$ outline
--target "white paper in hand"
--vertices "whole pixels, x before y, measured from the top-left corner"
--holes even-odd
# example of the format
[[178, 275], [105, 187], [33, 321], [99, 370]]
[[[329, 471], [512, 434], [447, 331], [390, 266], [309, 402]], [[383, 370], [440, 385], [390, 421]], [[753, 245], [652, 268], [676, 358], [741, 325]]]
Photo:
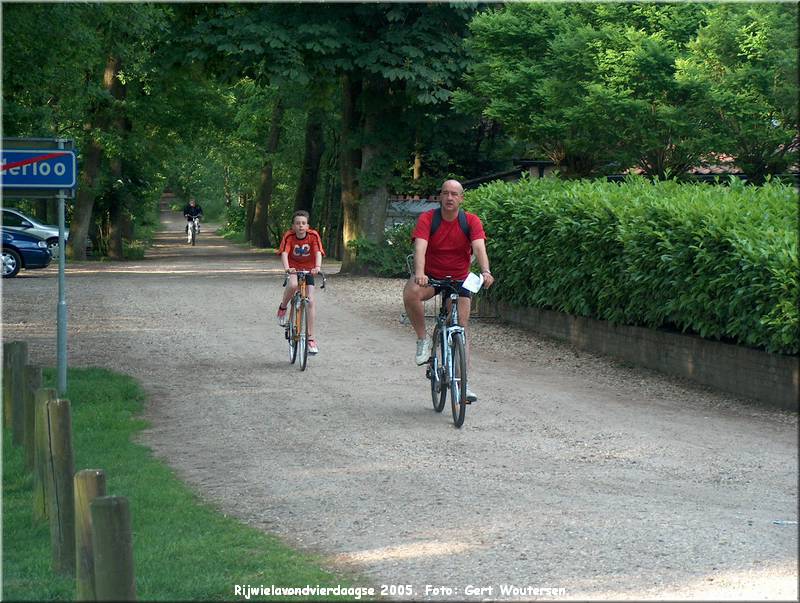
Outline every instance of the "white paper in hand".
[[470, 272], [467, 278], [464, 280], [463, 285], [464, 288], [473, 293], [477, 293], [480, 289], [484, 281], [483, 275], [479, 275]]

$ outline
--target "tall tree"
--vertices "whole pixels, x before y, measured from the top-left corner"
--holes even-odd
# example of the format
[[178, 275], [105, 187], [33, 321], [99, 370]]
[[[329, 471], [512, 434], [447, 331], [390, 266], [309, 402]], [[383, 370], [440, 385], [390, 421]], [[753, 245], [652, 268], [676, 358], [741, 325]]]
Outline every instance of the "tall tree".
[[708, 7], [707, 23], [690, 45], [690, 54], [680, 65], [679, 78], [706, 90], [709, 101], [706, 106], [708, 121], [717, 133], [717, 152], [733, 156], [735, 162], [748, 175], [751, 182], [762, 183], [767, 175], [782, 172], [798, 158], [798, 8], [796, 3], [766, 3], [762, 4], [721, 4]]
[[457, 104], [467, 107], [482, 106], [484, 116], [503, 124], [518, 138], [528, 142], [533, 154], [546, 156], [558, 164], [564, 175], [585, 176], [605, 170], [619, 170], [637, 164], [648, 173], [662, 178], [685, 170], [697, 156], [703, 132], [701, 115], [691, 108], [698, 105], [697, 88], [675, 81], [676, 63], [704, 18], [699, 5], [593, 4], [510, 4], [480, 14], [472, 21], [469, 45], [476, 59], [468, 79], [469, 87], [457, 94]]
[[[448, 101], [451, 88], [463, 70], [464, 62], [461, 41], [474, 6], [427, 4], [387, 4], [317, 5], [311, 14], [302, 4], [224, 6], [205, 14], [194, 26], [194, 36], [198, 46], [192, 55], [219, 64], [224, 59], [230, 71], [264, 80], [301, 98], [310, 81], [337, 79], [345, 84], [341, 91], [341, 177], [345, 243], [361, 235], [377, 241], [382, 238], [388, 186], [396, 159], [407, 155], [415, 142], [408, 134], [409, 106], [432, 105]], [[352, 258], [345, 256], [345, 269], [349, 268]]]
[[269, 223], [273, 185], [273, 158], [278, 146], [285, 107], [282, 97], [278, 97], [275, 101], [270, 122], [270, 128], [265, 147], [264, 153], [265, 161], [261, 169], [261, 177], [255, 205], [251, 238], [251, 242], [257, 247], [265, 248], [271, 245], [269, 234]]
[[300, 172], [300, 176], [295, 195], [294, 209], [307, 211], [314, 220], [314, 201], [317, 188], [321, 161], [325, 150], [324, 131], [324, 117], [320, 109], [312, 106], [308, 111], [306, 124], [303, 160]]

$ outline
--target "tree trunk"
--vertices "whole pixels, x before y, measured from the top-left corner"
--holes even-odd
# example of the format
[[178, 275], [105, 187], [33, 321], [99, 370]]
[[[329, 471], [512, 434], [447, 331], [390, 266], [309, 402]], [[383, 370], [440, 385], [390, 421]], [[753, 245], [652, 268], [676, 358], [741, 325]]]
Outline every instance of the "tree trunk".
[[[362, 149], [361, 176], [361, 199], [358, 215], [361, 233], [369, 241], [380, 244], [384, 241], [385, 225], [388, 202], [388, 191], [389, 163], [386, 150], [391, 141], [382, 140], [382, 124], [387, 118], [385, 112], [387, 106], [374, 102], [367, 102], [364, 114], [364, 143]], [[365, 92], [369, 92], [370, 98], [383, 99], [388, 96], [388, 86], [386, 80], [378, 79], [365, 84]]]
[[360, 194], [359, 187], [359, 170], [361, 163], [361, 150], [356, 134], [358, 130], [360, 119], [358, 104], [362, 86], [361, 80], [345, 74], [341, 79], [342, 87], [342, 116], [340, 158], [341, 182], [342, 232], [342, 261], [341, 272], [345, 273], [354, 271], [356, 267], [356, 259], [353, 250], [348, 246], [349, 242], [354, 240], [359, 236], [358, 206]]
[[414, 154], [413, 173], [413, 180], [417, 181], [421, 178], [421, 174], [422, 158], [421, 151], [418, 147]]
[[124, 212], [123, 193], [122, 189], [118, 186], [118, 182], [122, 177], [122, 170], [120, 158], [115, 158], [110, 163], [110, 171], [112, 179], [112, 188], [108, 193], [109, 207], [108, 252], [108, 258], [115, 260], [122, 260], [124, 256], [123, 251], [123, 216]]
[[294, 210], [306, 210], [318, 224], [319, 222], [313, 211], [315, 194], [317, 188], [321, 158], [325, 150], [322, 122], [322, 115], [319, 110], [311, 109], [308, 114], [306, 128], [304, 157], [294, 204]]
[[324, 172], [324, 190], [321, 204], [317, 203], [316, 212], [327, 255], [332, 258], [341, 259], [340, 251], [341, 245], [341, 190], [339, 184], [339, 143], [336, 133], [332, 133], [331, 146]]
[[[84, 131], [87, 136], [85, 151], [82, 155], [81, 168], [79, 172], [80, 182], [78, 188], [72, 222], [70, 226], [70, 236], [66, 250], [72, 258], [81, 260], [86, 259], [85, 242], [89, 232], [94, 204], [97, 193], [97, 179], [103, 154], [103, 150], [92, 135], [92, 131], [96, 128], [103, 128], [107, 122], [102, 116], [100, 107], [96, 107], [88, 122], [84, 124]], [[119, 61], [111, 55], [106, 62], [103, 79], [103, 88], [113, 95], [113, 87], [117, 84], [121, 85], [118, 78]]]
[[[110, 85], [110, 93], [114, 100], [113, 112], [115, 116], [113, 120], [113, 127], [116, 131], [121, 142], [119, 152], [110, 162], [112, 180], [109, 198], [110, 202], [109, 215], [110, 224], [109, 233], [109, 245], [108, 254], [111, 259], [122, 260], [124, 256], [123, 249], [123, 237], [126, 225], [125, 190], [122, 158], [119, 154], [131, 128], [125, 113], [124, 102], [127, 90], [125, 86], [116, 75], [122, 70], [122, 61], [116, 57], [110, 57], [109, 62], [112, 66], [113, 73], [109, 82], [104, 81], [104, 85]], [[106, 76], [108, 78], [108, 66]]]
[[[70, 227], [70, 235], [66, 250], [72, 258], [79, 260], [86, 259], [85, 242], [89, 233], [96, 192], [96, 181], [99, 171], [102, 154], [102, 150], [95, 140], [89, 136], [87, 145], [82, 155], [81, 168], [79, 172], [79, 183], [72, 220]], [[87, 124], [85, 129], [92, 130], [91, 124]]]
[[42, 222], [47, 223], [47, 208], [45, 202], [34, 203], [32, 213], [34, 218]]
[[55, 225], [58, 224], [58, 199], [47, 199], [45, 203], [46, 213], [44, 220], [46, 224], [51, 224]]
[[252, 230], [255, 208], [254, 199], [249, 195], [243, 192], [242, 197], [242, 202], [245, 209], [245, 224], [244, 235], [246, 241], [250, 241], [252, 236]]
[[223, 190], [225, 206], [228, 209], [231, 205], [233, 196], [230, 185], [230, 167], [227, 165], [223, 167]]
[[280, 137], [281, 122], [283, 118], [284, 106], [282, 99], [278, 98], [273, 109], [270, 130], [267, 142], [266, 152], [267, 158], [261, 170], [259, 188], [257, 196], [250, 240], [253, 246], [260, 248], [270, 247], [270, 236], [268, 227], [273, 183], [273, 157], [277, 149]]

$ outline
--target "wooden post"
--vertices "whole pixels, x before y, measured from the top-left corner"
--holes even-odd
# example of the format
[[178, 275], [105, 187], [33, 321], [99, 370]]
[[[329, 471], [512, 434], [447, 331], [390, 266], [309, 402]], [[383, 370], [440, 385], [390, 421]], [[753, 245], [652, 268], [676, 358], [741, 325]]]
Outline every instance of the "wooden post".
[[5, 342], [3, 345], [3, 396], [3, 425], [10, 428], [12, 412], [11, 408], [12, 402], [10, 382], [10, 373], [9, 362], [11, 346], [11, 342]]
[[57, 399], [56, 389], [51, 388], [40, 388], [35, 394], [34, 432], [33, 518], [35, 523], [46, 520], [48, 516], [47, 502], [48, 498], [46, 489], [48, 482], [47, 478], [49, 453], [49, 432], [47, 407], [49, 402]]
[[24, 368], [27, 363], [27, 343], [19, 341], [10, 342], [7, 359], [10, 372], [9, 383], [11, 389], [10, 424], [12, 431], [12, 444], [19, 446], [23, 445], [24, 397]]
[[3, 384], [3, 419], [4, 425], [10, 425], [11, 414], [10, 405], [11, 404], [9, 372], [9, 362], [11, 346], [11, 342], [4, 342], [2, 350]]
[[75, 576], [75, 526], [73, 481], [74, 469], [71, 428], [70, 401], [61, 399], [48, 402], [49, 448], [47, 467], [47, 480], [48, 510], [53, 558], [53, 572], [71, 576]]
[[75, 474], [74, 483], [75, 509], [76, 579], [76, 601], [96, 601], [94, 571], [94, 558], [92, 540], [92, 529], [90, 503], [94, 498], [106, 495], [106, 484], [104, 471], [97, 469], [84, 469]]
[[31, 470], [34, 466], [34, 440], [35, 418], [35, 392], [42, 386], [42, 369], [38, 366], [27, 365], [25, 368], [23, 418], [23, 442], [24, 446], [26, 469]]
[[90, 505], [93, 530], [92, 534], [95, 566], [95, 585], [96, 601], [136, 601], [136, 595], [131, 528], [131, 517], [127, 498], [119, 496], [104, 496], [95, 498]]
[[8, 357], [8, 352], [6, 348], [9, 344], [4, 344], [4, 350], [3, 383], [3, 414], [2, 412], [3, 426], [6, 427], [11, 428], [12, 420], [12, 404], [11, 381], [11, 372], [9, 367], [5, 365], [6, 360]]

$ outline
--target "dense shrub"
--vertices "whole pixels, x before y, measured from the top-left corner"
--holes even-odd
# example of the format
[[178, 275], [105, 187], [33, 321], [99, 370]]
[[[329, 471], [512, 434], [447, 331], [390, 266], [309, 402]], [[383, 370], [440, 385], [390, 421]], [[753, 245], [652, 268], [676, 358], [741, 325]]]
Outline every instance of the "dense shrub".
[[653, 184], [643, 179], [630, 179], [621, 184], [591, 181], [563, 181], [545, 178], [486, 185], [467, 194], [467, 208], [482, 217], [488, 236], [487, 244], [497, 282], [493, 296], [521, 306], [542, 307], [622, 324], [669, 328], [786, 354], [798, 354], [798, 303], [800, 296], [798, 283], [797, 194], [792, 187], [773, 182], [762, 187], [743, 186], [737, 179], [729, 187], [667, 182]]
[[384, 245], [378, 245], [363, 238], [354, 239], [349, 244], [356, 252], [359, 262], [363, 265], [373, 274], [384, 277], [403, 277], [408, 276], [406, 257], [413, 252], [413, 245], [411, 239], [411, 234], [414, 224], [409, 223], [397, 226], [386, 232], [386, 239]]

